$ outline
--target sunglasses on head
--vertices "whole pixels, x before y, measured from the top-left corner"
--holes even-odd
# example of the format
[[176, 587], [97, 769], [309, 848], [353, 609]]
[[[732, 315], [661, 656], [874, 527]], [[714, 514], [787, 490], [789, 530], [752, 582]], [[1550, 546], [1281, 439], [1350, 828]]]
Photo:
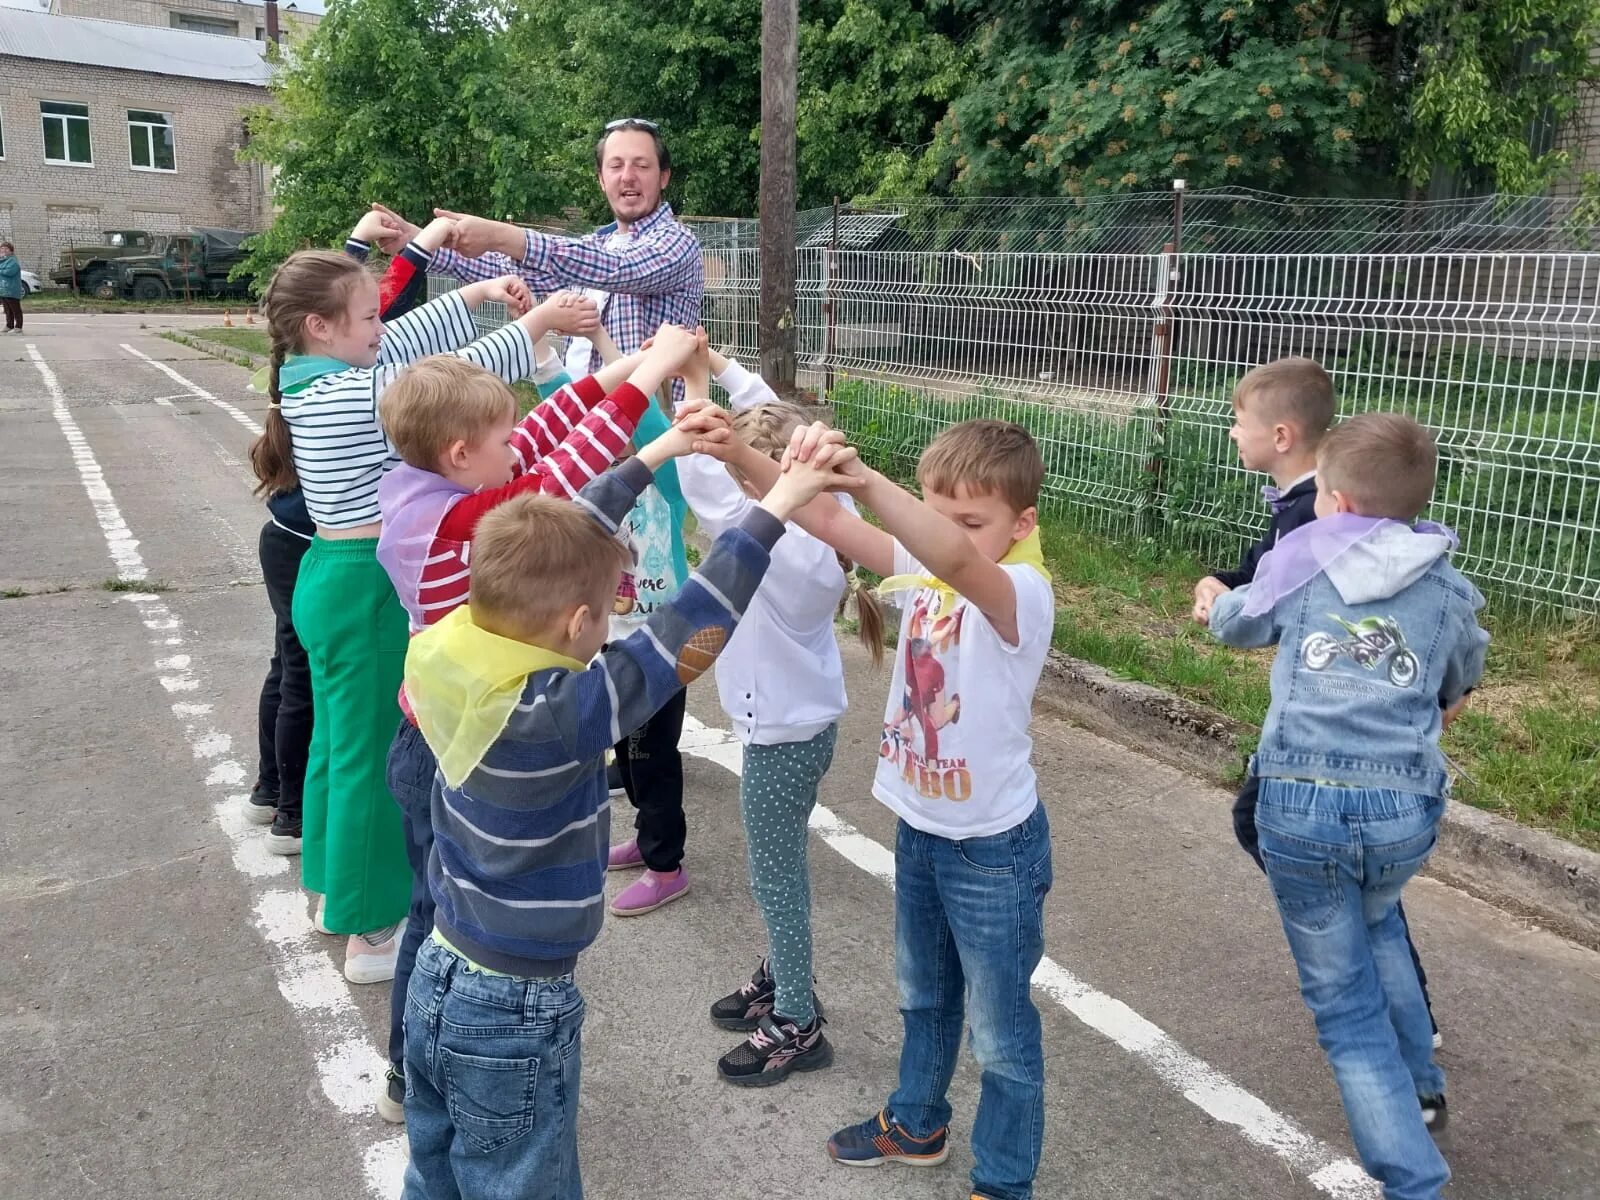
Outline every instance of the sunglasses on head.
[[612, 121], [604, 127], [604, 131], [609, 134], [620, 129], [644, 129], [653, 133], [659, 131], [658, 123], [640, 118], [630, 117]]

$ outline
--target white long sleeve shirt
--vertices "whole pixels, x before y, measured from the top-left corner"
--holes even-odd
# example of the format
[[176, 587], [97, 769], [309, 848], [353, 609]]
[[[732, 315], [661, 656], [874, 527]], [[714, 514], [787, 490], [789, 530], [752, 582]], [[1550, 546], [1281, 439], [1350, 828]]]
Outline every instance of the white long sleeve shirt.
[[[721, 704], [743, 744], [771, 745], [804, 741], [818, 735], [845, 712], [847, 701], [833, 620], [847, 583], [835, 551], [791, 522], [771, 553], [770, 566], [743, 618], [716, 662], [715, 673]], [[678, 460], [677, 471], [683, 495], [707, 535], [714, 538], [726, 528], [738, 525], [755, 503], [742, 491], [722, 463], [706, 455], [689, 455]], [[717, 381], [728, 390], [736, 411], [777, 399], [763, 380], [732, 361]]]

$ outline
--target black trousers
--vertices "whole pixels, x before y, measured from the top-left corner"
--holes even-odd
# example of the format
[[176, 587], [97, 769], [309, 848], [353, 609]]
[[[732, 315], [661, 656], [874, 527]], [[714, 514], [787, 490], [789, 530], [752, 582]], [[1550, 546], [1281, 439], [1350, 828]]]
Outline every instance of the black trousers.
[[[1255, 820], [1259, 791], [1259, 778], [1252, 772], [1248, 772], [1244, 783], [1233, 805], [1232, 814], [1236, 837], [1240, 845], [1264, 872], [1265, 868], [1259, 847], [1259, 838]], [[1409, 931], [1409, 925], [1402, 905], [1397, 902], [1397, 910], [1423, 995], [1432, 1020], [1432, 1007], [1426, 974]], [[1436, 1020], [1433, 1025], [1434, 1033], [1438, 1031]]]
[[264, 789], [279, 796], [278, 808], [297, 818], [302, 810], [304, 782], [313, 724], [312, 689], [308, 658], [291, 622], [292, 601], [300, 564], [311, 543], [268, 521], [262, 528], [259, 541], [259, 556], [267, 594], [275, 619], [274, 651], [259, 700], [258, 729], [260, 763], [257, 776]]
[[12, 298], [0, 298], [0, 308], [4, 309], [7, 330], [14, 329], [21, 330], [23, 326], [23, 312], [20, 299]]
[[660, 872], [675, 872], [681, 864], [686, 842], [686, 820], [683, 805], [683, 765], [679, 746], [686, 709], [686, 692], [680, 689], [648, 722], [615, 746], [616, 759], [626, 793], [636, 812], [635, 825], [641, 856], [647, 868]]

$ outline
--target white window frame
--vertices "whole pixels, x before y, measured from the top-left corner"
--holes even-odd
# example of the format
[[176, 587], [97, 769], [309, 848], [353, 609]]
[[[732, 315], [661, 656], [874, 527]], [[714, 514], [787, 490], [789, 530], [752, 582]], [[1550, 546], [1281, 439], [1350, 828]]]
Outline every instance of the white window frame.
[[[153, 109], [126, 109], [125, 113], [129, 132], [129, 168], [134, 171], [148, 173], [177, 174], [176, 155], [176, 130], [172, 114]], [[154, 129], [165, 128], [171, 135], [173, 165], [169, 168], [156, 165]], [[143, 130], [151, 165], [141, 166], [134, 161], [133, 133], [135, 129]], [[135, 119], [134, 113], [148, 113], [157, 114], [165, 118], [165, 125]]]
[[[94, 168], [92, 136], [92, 123], [89, 104], [76, 101], [41, 100], [40, 108], [42, 148], [45, 165], [90, 169]], [[44, 131], [46, 122], [53, 119], [62, 122], [62, 149], [70, 156], [71, 144], [68, 122], [80, 119], [84, 121], [89, 139], [89, 160], [84, 162], [69, 158], [57, 159], [50, 158], [48, 154], [48, 138]], [[75, 114], [47, 113], [44, 109], [45, 104], [73, 105], [84, 110], [82, 118]]]

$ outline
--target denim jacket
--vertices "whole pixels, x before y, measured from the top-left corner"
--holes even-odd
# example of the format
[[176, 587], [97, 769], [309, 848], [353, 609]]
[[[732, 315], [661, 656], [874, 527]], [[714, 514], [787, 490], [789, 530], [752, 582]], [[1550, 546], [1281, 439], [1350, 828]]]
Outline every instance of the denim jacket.
[[1271, 701], [1252, 770], [1262, 777], [1291, 778], [1436, 795], [1446, 792], [1445, 762], [1439, 747], [1441, 704], [1454, 705], [1482, 676], [1489, 637], [1475, 617], [1485, 600], [1449, 562], [1439, 540], [1396, 525], [1382, 536], [1358, 546], [1258, 616], [1241, 615], [1249, 586], [1219, 596], [1210, 614], [1210, 631], [1226, 644], [1241, 647], [1280, 646], [1271, 674]]

